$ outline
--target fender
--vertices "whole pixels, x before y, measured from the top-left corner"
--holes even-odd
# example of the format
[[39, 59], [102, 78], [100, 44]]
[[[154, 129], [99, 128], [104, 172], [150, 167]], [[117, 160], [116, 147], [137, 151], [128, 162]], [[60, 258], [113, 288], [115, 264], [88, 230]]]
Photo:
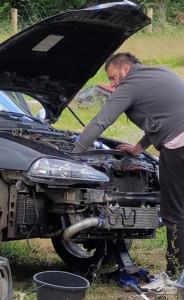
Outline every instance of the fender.
[[0, 168], [5, 169], [21, 171], [28, 171], [32, 163], [36, 160], [42, 157], [46, 157], [51, 156], [51, 157], [60, 158], [64, 160], [71, 160], [71, 158], [68, 154], [62, 151], [56, 149], [50, 148], [46, 145], [35, 142], [32, 140], [28, 140], [24, 138], [17, 137], [11, 136], [11, 140], [4, 138], [0, 137]]

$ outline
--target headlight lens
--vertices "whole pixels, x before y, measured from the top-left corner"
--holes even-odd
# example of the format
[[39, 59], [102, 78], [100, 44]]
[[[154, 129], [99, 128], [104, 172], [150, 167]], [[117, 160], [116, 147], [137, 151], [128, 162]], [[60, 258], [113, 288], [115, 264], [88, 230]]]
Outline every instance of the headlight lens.
[[34, 162], [27, 174], [28, 176], [40, 178], [42, 177], [45, 178], [66, 179], [80, 180], [95, 181], [100, 181], [105, 182], [109, 181], [109, 178], [103, 173], [87, 165], [73, 162], [56, 159], [48, 158], [42, 158]]

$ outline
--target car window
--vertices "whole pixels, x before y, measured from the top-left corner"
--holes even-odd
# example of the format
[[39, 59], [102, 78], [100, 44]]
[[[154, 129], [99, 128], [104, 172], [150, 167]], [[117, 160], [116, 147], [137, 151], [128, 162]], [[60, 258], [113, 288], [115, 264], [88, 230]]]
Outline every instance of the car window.
[[0, 91], [0, 111], [9, 111], [13, 112], [20, 113], [30, 116], [37, 116], [38, 111], [42, 109], [43, 109], [43, 107], [40, 102], [35, 99], [28, 96], [24, 94], [18, 92], [4, 91]]
[[7, 93], [3, 91], [0, 91], [0, 110], [3, 111], [10, 111], [18, 113], [27, 114], [29, 115], [29, 112], [24, 109], [18, 102], [15, 102], [17, 101]]

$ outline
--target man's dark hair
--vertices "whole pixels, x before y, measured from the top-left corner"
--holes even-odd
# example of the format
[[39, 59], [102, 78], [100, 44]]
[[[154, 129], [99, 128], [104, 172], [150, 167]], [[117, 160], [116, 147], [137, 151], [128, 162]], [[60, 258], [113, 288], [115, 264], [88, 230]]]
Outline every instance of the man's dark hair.
[[112, 64], [116, 67], [119, 68], [124, 64], [127, 64], [131, 66], [137, 63], [138, 63], [142, 64], [141, 63], [138, 58], [137, 58], [129, 52], [123, 52], [125, 53], [120, 53], [112, 55], [106, 62], [105, 67], [106, 72], [107, 70], [107, 69], [111, 63]]

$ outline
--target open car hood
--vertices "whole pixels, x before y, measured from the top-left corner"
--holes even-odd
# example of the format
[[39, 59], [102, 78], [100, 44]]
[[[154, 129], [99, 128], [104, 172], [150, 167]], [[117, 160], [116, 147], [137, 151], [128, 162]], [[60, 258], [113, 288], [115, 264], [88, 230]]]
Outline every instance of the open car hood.
[[55, 122], [63, 110], [87, 81], [89, 78], [93, 77], [109, 56], [129, 37], [136, 32], [150, 23], [150, 19], [141, 11], [140, 7], [129, 1], [125, 1], [99, 5], [91, 8], [66, 12], [48, 18], [31, 26], [7, 40], [0, 45], [0, 89], [6, 90], [17, 91], [31, 95], [38, 99], [45, 108], [47, 116], [52, 123]]

